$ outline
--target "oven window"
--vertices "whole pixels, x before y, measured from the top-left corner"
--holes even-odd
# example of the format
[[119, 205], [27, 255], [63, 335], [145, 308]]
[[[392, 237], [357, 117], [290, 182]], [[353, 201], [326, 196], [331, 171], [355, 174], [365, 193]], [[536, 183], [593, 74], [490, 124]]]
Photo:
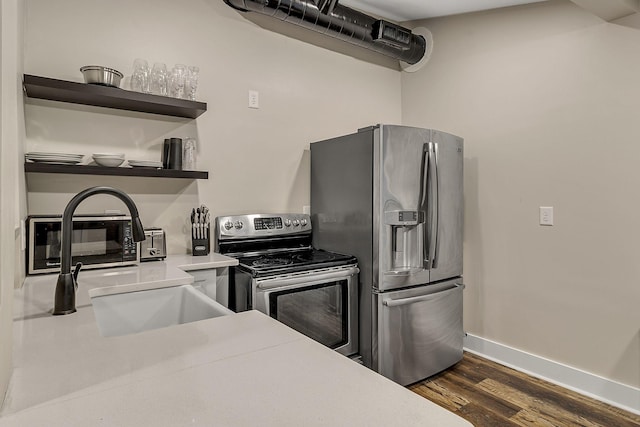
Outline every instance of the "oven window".
[[347, 279], [323, 284], [273, 292], [269, 294], [270, 316], [311, 338], [333, 349], [340, 347], [348, 342], [348, 294]]

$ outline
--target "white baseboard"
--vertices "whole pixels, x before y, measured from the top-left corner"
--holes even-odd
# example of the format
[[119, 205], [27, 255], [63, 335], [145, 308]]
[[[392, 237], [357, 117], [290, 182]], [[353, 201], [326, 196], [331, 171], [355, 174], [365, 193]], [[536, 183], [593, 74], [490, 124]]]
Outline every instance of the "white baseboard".
[[464, 349], [470, 352], [538, 378], [542, 379], [633, 413], [640, 415], [640, 389], [613, 381], [551, 360], [467, 333], [464, 340]]

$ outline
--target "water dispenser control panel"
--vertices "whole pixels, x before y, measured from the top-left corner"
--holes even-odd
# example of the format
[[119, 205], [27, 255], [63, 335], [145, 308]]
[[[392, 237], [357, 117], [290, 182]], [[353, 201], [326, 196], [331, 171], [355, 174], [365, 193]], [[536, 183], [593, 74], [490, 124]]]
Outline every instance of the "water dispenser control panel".
[[397, 211], [385, 211], [385, 224], [390, 225], [403, 226], [407, 226], [418, 225], [424, 221], [424, 216], [421, 211], [416, 211], [401, 210]]

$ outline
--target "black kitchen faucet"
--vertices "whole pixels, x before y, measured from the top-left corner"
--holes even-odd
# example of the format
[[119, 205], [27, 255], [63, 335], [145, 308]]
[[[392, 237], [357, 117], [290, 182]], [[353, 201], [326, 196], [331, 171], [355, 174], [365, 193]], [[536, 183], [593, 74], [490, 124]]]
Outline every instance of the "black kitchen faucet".
[[73, 215], [77, 207], [82, 201], [91, 196], [97, 194], [107, 194], [112, 195], [122, 200], [129, 210], [131, 216], [133, 240], [137, 242], [145, 240], [144, 230], [141, 222], [139, 218], [138, 210], [132, 199], [124, 192], [115, 188], [104, 186], [98, 186], [83, 190], [72, 198], [67, 205], [64, 211], [62, 220], [61, 241], [61, 251], [60, 255], [61, 269], [56, 285], [53, 315], [60, 315], [70, 314], [76, 312], [75, 298], [77, 286], [77, 277], [83, 263], [77, 263], [73, 273], [71, 273], [72, 251], [72, 233], [73, 229], [72, 220]]

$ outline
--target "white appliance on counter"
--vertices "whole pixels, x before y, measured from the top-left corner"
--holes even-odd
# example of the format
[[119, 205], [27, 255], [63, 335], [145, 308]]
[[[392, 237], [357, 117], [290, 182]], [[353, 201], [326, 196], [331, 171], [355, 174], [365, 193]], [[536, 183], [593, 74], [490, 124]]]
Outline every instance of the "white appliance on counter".
[[167, 255], [166, 244], [166, 235], [163, 229], [156, 227], [149, 227], [144, 229], [145, 236], [145, 240], [140, 243], [140, 261], [146, 261], [161, 260], [165, 259]]
[[357, 257], [360, 273], [360, 354], [365, 365], [403, 385], [419, 381], [451, 366], [460, 360], [463, 354], [462, 297], [464, 285], [462, 279], [463, 173], [463, 139], [440, 131], [402, 126], [378, 125], [360, 130], [356, 133], [311, 144], [311, 205], [314, 247], [353, 254]]

